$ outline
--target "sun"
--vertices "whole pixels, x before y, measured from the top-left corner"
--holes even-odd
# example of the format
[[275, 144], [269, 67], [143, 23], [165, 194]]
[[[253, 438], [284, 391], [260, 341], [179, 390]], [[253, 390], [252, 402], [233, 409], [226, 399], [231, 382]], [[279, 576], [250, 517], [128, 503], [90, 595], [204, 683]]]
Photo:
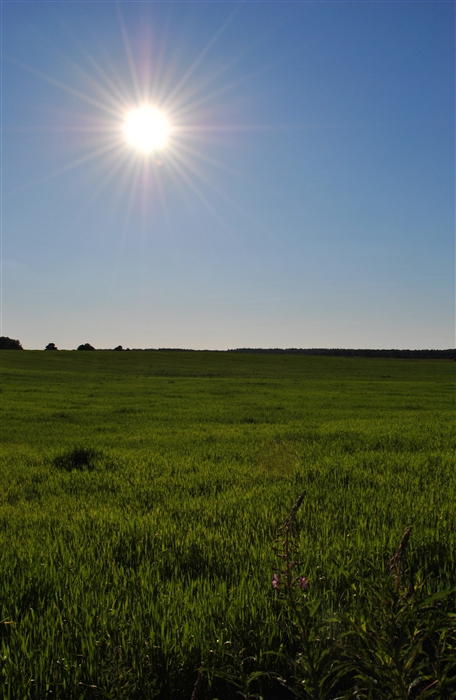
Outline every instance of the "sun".
[[164, 113], [149, 105], [144, 105], [130, 111], [126, 117], [124, 127], [124, 133], [128, 143], [134, 148], [140, 152], [146, 155], [162, 149], [167, 146], [171, 129], [169, 121]]

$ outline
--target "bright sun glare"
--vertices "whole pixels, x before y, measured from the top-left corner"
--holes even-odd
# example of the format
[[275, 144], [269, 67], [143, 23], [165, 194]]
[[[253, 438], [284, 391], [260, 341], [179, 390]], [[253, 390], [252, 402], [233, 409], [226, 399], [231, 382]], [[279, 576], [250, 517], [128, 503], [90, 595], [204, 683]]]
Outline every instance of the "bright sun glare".
[[170, 125], [168, 120], [164, 114], [155, 108], [148, 105], [144, 105], [131, 111], [126, 117], [124, 131], [128, 143], [136, 149], [144, 154], [148, 154], [161, 149], [167, 145], [170, 132]]

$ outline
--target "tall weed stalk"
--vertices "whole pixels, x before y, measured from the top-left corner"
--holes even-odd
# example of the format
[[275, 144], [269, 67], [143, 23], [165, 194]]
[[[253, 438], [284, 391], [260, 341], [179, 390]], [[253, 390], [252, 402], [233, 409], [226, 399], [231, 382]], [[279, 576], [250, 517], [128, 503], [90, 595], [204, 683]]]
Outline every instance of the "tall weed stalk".
[[346, 576], [345, 587], [350, 593], [343, 607], [339, 606], [331, 617], [324, 617], [322, 610], [323, 597], [312, 596], [312, 579], [303, 576], [296, 535], [296, 515], [305, 496], [302, 492], [278, 532], [276, 552], [282, 564], [274, 570], [272, 585], [279, 603], [278, 618], [286, 639], [287, 653], [280, 652], [289, 671], [278, 679], [294, 696], [308, 700], [423, 700], [430, 698], [445, 700], [456, 697], [456, 644], [455, 615], [448, 611], [447, 599], [452, 590], [445, 590], [429, 595], [426, 591], [428, 581], [422, 571], [414, 572], [406, 558], [413, 527], [406, 528], [396, 551], [383, 572], [371, 562], [366, 573], [352, 572]]
[[353, 612], [340, 616], [347, 630], [346, 653], [353, 673], [355, 697], [361, 700], [373, 700], [379, 697], [397, 700], [423, 700], [427, 698], [449, 699], [456, 697], [456, 640], [454, 615], [448, 612], [445, 602], [452, 590], [443, 590], [430, 595], [426, 592], [427, 581], [423, 571], [413, 572], [413, 566], [407, 564], [407, 555], [412, 527], [408, 527], [404, 533], [397, 550], [383, 574], [372, 565], [372, 576], [354, 576], [351, 582], [351, 588], [358, 601]]
[[294, 655], [285, 657], [291, 672], [289, 678], [280, 677], [279, 681], [297, 697], [313, 700], [324, 700], [334, 697], [335, 688], [340, 686], [347, 671], [347, 663], [341, 656], [337, 641], [331, 633], [337, 620], [333, 617], [326, 619], [321, 614], [322, 599], [312, 595], [311, 581], [303, 573], [296, 538], [296, 515], [306, 495], [304, 490], [299, 496], [279, 530], [275, 550], [281, 562], [281, 566], [274, 572], [272, 584], [282, 608], [280, 615], [281, 622], [286, 628], [286, 636], [291, 649], [296, 650]]

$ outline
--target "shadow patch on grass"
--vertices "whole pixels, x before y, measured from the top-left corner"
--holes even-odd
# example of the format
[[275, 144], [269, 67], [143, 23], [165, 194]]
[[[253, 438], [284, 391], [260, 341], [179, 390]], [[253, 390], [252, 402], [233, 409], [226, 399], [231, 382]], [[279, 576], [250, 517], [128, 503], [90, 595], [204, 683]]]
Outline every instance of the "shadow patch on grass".
[[79, 470], [80, 471], [86, 470], [91, 471], [95, 469], [102, 455], [102, 453], [94, 448], [81, 446], [77, 446], [53, 458], [53, 466], [60, 470], [67, 471]]
[[123, 407], [116, 408], [113, 412], [114, 414], [125, 415], [135, 414], [139, 413], [138, 409], [132, 407], [126, 406], [121, 406]]
[[57, 421], [72, 422], [70, 423], [76, 422], [74, 416], [69, 413], [65, 411], [60, 411], [54, 413], [50, 415], [48, 419], [53, 421]]

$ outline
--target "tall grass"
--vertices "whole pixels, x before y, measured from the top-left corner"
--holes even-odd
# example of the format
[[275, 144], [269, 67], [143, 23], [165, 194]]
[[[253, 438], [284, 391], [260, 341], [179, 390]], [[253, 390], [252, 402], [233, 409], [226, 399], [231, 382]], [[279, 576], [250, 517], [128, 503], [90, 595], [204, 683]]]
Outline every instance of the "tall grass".
[[[0, 685], [3, 698], [116, 698], [232, 698], [236, 692], [273, 698], [307, 692], [303, 634], [296, 613], [310, 615], [306, 628], [332, 661], [343, 666], [345, 675], [326, 681], [320, 697], [357, 697], [386, 698], [401, 697], [386, 679], [391, 675], [387, 660], [394, 628], [402, 628], [403, 649], [415, 671], [427, 655], [433, 667], [408, 677], [410, 698], [449, 697], [454, 690], [454, 594], [437, 597], [455, 585], [454, 365], [444, 362], [235, 355], [216, 353], [97, 353], [0, 353], [3, 450], [0, 459]], [[273, 543], [290, 505], [304, 489], [305, 495], [293, 520], [292, 540], [300, 578], [306, 577], [307, 589], [292, 588], [303, 610], [295, 609], [271, 583], [276, 560]], [[389, 563], [405, 528], [414, 524], [399, 589]], [[413, 575], [413, 595], [405, 597], [405, 580]], [[407, 646], [416, 627], [418, 648]]]

